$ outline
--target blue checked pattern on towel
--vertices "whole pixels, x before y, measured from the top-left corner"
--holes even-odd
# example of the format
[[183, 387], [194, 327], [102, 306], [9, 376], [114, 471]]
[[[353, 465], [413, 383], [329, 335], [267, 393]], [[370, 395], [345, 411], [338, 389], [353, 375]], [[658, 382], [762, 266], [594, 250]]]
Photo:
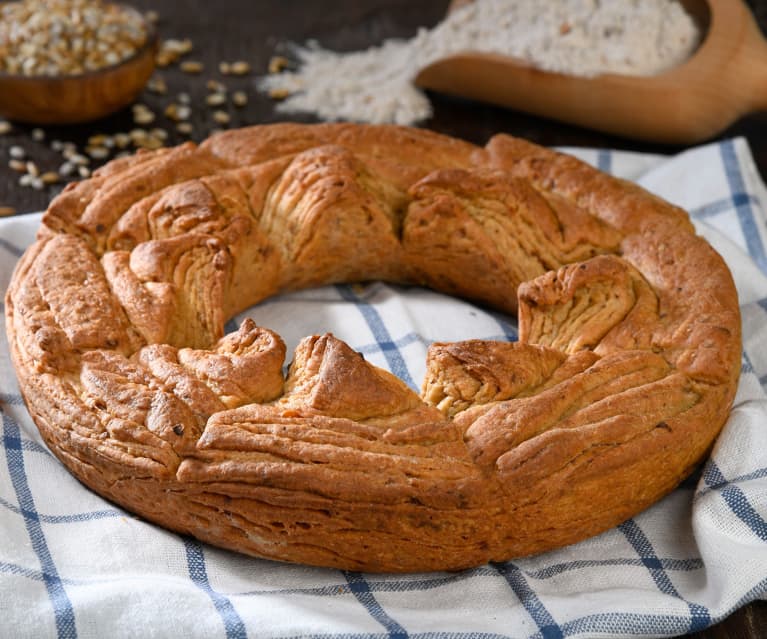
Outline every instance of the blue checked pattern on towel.
[[[690, 210], [699, 229], [728, 261], [736, 279], [742, 304], [744, 341], [742, 377], [733, 413], [707, 463], [670, 495], [644, 513], [597, 537], [551, 553], [459, 572], [394, 576], [309, 568], [247, 558], [177, 536], [139, 520], [89, 492], [65, 471], [42, 443], [18, 393], [3, 332], [0, 338], [0, 636], [21, 638], [218, 637], [388, 637], [557, 639], [567, 637], [671, 636], [706, 628], [747, 602], [767, 595], [767, 194], [744, 140], [728, 140], [669, 157], [574, 149], [570, 151], [605, 170], [633, 180]], [[324, 287], [270, 300], [245, 313], [282, 334], [291, 349], [303, 335], [329, 330], [415, 388], [423, 376], [425, 351], [431, 340], [516, 339], [514, 320], [429, 291], [376, 284]], [[15, 261], [33, 238], [40, 216], [25, 216], [0, 222], [0, 281], [5, 289]]]

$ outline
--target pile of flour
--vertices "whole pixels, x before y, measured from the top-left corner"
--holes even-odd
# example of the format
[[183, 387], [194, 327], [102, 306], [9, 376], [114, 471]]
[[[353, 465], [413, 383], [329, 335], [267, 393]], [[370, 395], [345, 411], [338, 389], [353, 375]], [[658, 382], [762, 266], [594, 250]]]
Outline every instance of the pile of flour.
[[295, 55], [299, 63], [298, 70], [271, 75], [260, 80], [259, 88], [274, 95], [289, 95], [276, 108], [285, 113], [311, 112], [323, 119], [381, 123], [412, 124], [430, 117], [431, 107], [425, 94], [411, 83], [419, 70], [435, 60], [463, 51], [493, 52], [521, 58], [542, 69], [581, 76], [611, 73], [634, 75], [654, 75], [680, 64], [695, 50], [700, 38], [699, 30], [689, 15], [673, 0], [558, 0], [542, 3], [538, 0], [478, 0], [454, 12], [432, 30], [422, 29], [411, 40], [392, 40], [360, 52], [338, 53], [323, 49], [315, 41], [296, 48]]

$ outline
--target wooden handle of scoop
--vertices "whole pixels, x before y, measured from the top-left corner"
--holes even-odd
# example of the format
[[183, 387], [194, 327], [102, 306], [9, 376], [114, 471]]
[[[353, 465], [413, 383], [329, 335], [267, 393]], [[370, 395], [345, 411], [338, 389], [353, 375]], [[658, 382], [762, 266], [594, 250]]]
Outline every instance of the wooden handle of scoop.
[[761, 111], [767, 110], [767, 42], [762, 35], [757, 24], [753, 21], [752, 26], [743, 42], [743, 56], [742, 81], [749, 92], [751, 98], [748, 102], [749, 108], [746, 112]]

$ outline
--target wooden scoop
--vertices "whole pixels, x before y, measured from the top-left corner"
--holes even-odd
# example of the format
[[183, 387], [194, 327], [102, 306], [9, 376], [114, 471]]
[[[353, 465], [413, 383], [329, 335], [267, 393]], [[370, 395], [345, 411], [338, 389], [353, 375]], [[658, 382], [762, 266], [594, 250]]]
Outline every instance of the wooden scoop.
[[[767, 44], [747, 6], [740, 0], [682, 0], [686, 9], [704, 31], [703, 41], [691, 57], [681, 65], [659, 75], [645, 77], [607, 74], [586, 78], [539, 70], [524, 61], [497, 54], [473, 52], [460, 53], [437, 61], [421, 70], [415, 83], [423, 88], [484, 101], [623, 136], [665, 143], [694, 143], [716, 135], [743, 115], [767, 108]], [[451, 10], [463, 5], [466, 1], [452, 3]]]

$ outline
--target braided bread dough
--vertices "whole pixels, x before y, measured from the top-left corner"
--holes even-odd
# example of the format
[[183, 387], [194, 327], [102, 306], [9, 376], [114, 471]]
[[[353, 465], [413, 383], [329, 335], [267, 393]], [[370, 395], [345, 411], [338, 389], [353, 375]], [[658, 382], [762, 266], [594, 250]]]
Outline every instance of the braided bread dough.
[[[640, 511], [674, 488], [704, 456], [728, 415], [740, 370], [740, 321], [735, 287], [723, 260], [694, 232], [685, 212], [634, 186], [601, 173], [577, 160], [501, 134], [482, 148], [422, 130], [384, 126], [277, 124], [221, 133], [205, 141], [114, 160], [85, 181], [69, 185], [47, 210], [37, 240], [19, 262], [6, 297], [7, 331], [21, 388], [31, 414], [51, 449], [84, 485], [152, 522], [221, 546], [262, 557], [359, 570], [394, 571], [457, 569], [554, 548], [596, 534]], [[226, 318], [278, 292], [334, 282], [374, 279], [424, 285], [518, 313], [519, 343], [472, 341], [431, 345], [421, 396], [329, 334], [303, 339], [283, 379], [284, 344], [278, 335], [247, 320], [234, 333], [223, 335]]]

